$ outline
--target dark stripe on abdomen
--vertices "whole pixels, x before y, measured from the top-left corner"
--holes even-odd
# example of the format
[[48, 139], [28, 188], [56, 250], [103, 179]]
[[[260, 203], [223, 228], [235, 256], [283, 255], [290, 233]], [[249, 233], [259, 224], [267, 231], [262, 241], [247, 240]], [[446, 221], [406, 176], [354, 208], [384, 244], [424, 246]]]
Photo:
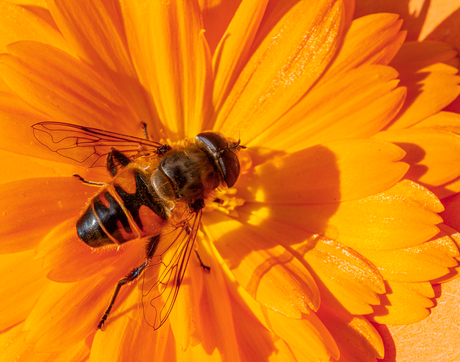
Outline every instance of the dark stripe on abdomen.
[[140, 171], [135, 170], [133, 171], [136, 185], [136, 191], [133, 193], [128, 193], [118, 184], [114, 184], [115, 190], [122, 200], [125, 208], [129, 211], [133, 219], [141, 230], [143, 230], [143, 225], [139, 215], [140, 206], [146, 206], [162, 219], [166, 219], [167, 217], [165, 204], [159, 197], [155, 197], [155, 192], [149, 188], [146, 181]]
[[100, 226], [98, 221], [94, 214], [91, 204], [79, 219], [77, 222], [76, 227], [79, 238], [83, 241], [88, 245], [95, 248], [114, 243]]
[[[119, 229], [121, 225], [124, 229], [126, 234], [131, 234], [132, 230], [126, 215], [123, 209], [108, 191], [105, 191], [93, 200], [94, 209], [96, 214], [104, 227], [111, 236], [121, 244], [130, 240], [125, 239]], [[101, 197], [105, 198], [109, 204], [109, 208], [105, 206], [100, 199]]]

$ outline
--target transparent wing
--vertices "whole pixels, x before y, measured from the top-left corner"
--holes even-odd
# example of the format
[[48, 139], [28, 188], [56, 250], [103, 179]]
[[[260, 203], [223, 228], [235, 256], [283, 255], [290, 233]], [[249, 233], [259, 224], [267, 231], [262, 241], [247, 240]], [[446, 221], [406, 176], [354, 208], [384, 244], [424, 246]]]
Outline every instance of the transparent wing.
[[114, 148], [131, 158], [141, 155], [144, 156], [150, 153], [160, 154], [163, 150], [169, 146], [156, 142], [145, 139], [103, 130], [71, 124], [58, 122], [42, 122], [33, 125], [33, 134], [38, 141], [52, 151], [62, 156], [70, 159], [87, 167], [106, 167], [106, 157], [111, 148]]
[[162, 235], [159, 248], [149, 264], [144, 274], [142, 285], [142, 294], [144, 317], [148, 324], [156, 330], [165, 323], [172, 310], [181, 286], [194, 245], [201, 219], [202, 211], [198, 210], [190, 215], [184, 222], [182, 226], [178, 227], [174, 230]]

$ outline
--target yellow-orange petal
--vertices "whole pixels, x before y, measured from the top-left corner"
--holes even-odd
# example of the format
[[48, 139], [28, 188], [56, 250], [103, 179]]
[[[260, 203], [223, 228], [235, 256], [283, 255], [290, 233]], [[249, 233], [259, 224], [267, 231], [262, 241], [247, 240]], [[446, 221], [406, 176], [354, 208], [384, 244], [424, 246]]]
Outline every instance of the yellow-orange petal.
[[397, 360], [399, 362], [431, 362], [439, 360], [441, 355], [443, 361], [458, 361], [460, 356], [460, 352], [456, 347], [458, 340], [458, 321], [460, 318], [460, 309], [457, 307], [460, 289], [460, 278], [440, 286], [435, 286], [435, 291], [437, 296], [436, 307], [431, 309], [430, 315], [422, 321], [413, 324], [405, 325], [391, 325], [375, 326], [381, 333], [386, 343], [387, 348], [384, 362], [389, 362]]
[[27, 333], [22, 330], [23, 326], [23, 323], [20, 323], [12, 328], [0, 334], [0, 356], [1, 360], [6, 361], [14, 361], [20, 358], [32, 358], [33, 354], [33, 345], [26, 344], [24, 340]]
[[[460, 115], [456, 113], [443, 111], [435, 114], [414, 125], [412, 128], [436, 129], [441, 130], [453, 132], [460, 135]], [[460, 176], [450, 181], [439, 186], [431, 187], [429, 188], [441, 199], [447, 197], [460, 192]]]
[[41, 269], [41, 262], [33, 259], [33, 251], [27, 251], [23, 252], [6, 255], [0, 255], [0, 272], [3, 278], [0, 287], [2, 297], [0, 301], [0, 308], [2, 311], [2, 317], [0, 320], [0, 330], [4, 330], [26, 319], [32, 308], [48, 282], [44, 276], [44, 272]]
[[312, 205], [278, 204], [274, 207], [270, 207], [270, 204], [256, 203], [248, 203], [241, 207], [241, 210], [262, 220], [269, 218], [273, 220], [334, 239], [351, 248], [358, 249], [386, 250], [407, 247], [419, 244], [429, 239], [438, 233], [439, 229], [435, 225], [441, 223], [442, 219], [437, 213], [443, 210], [442, 204], [430, 191], [412, 182], [404, 180], [385, 192], [358, 200], [344, 202], [336, 204], [324, 204]]
[[81, 341], [69, 348], [56, 352], [47, 351], [43, 353], [37, 353], [34, 349], [34, 345], [26, 342], [27, 332], [23, 331], [23, 323], [21, 323], [0, 335], [0, 360], [3, 361], [50, 361], [57, 362], [80, 361], [86, 360], [89, 354], [89, 348], [86, 341]]
[[270, 219], [264, 220], [247, 214], [242, 206], [239, 210], [239, 220], [247, 220], [248, 224], [255, 226], [265, 240], [274, 240], [288, 250], [294, 250], [300, 261], [305, 261], [305, 266], [312, 275], [318, 287], [321, 297], [321, 305], [333, 306], [336, 310], [346, 310], [354, 314], [362, 314], [369, 313], [373, 310], [368, 304], [379, 304], [377, 293], [385, 293], [383, 280], [377, 268], [364, 258], [357, 252], [334, 241], [323, 238], [317, 235], [313, 235], [293, 226], [274, 222]]
[[139, 82], [126, 42], [123, 25], [120, 21], [121, 16], [118, 7], [114, 6], [111, 1], [104, 0], [97, 2], [84, 3], [80, 1], [56, 0], [49, 0], [48, 5], [54, 20], [77, 56], [91, 66], [101, 77], [115, 85], [118, 91], [137, 114], [139, 120], [150, 122], [151, 115], [150, 107], [146, 101], [145, 93]]
[[[405, 98], [405, 89], [398, 86], [397, 73], [390, 67], [370, 65], [361, 67], [343, 74], [339, 74], [329, 82], [313, 89], [278, 120], [269, 127], [262, 129], [254, 140], [244, 140], [249, 147], [254, 146], [269, 145], [269, 148], [293, 152], [317, 144], [348, 138], [365, 138], [376, 133], [388, 124], [401, 108]], [[302, 127], [299, 127], [299, 119], [302, 123]]]
[[46, 0], [12, 0], [8, 2], [24, 5], [26, 6], [30, 5], [45, 8], [46, 10], [47, 6]]
[[325, 305], [338, 311], [348, 312], [352, 314], [359, 315], [367, 314], [372, 312], [372, 304], [379, 304], [379, 300], [378, 293], [385, 293], [384, 281], [377, 268], [359, 254], [351, 249], [331, 240], [319, 239], [311, 249], [301, 245], [297, 246], [297, 250], [302, 254], [309, 266], [313, 270], [322, 298], [322, 306]]
[[417, 42], [413, 41], [411, 42], [405, 42], [395, 57], [391, 62], [391, 65], [401, 69], [407, 70], [420, 69], [437, 63], [452, 64], [452, 61], [457, 58], [457, 52], [452, 45], [440, 42], [432, 41]]
[[[250, 308], [251, 312], [271, 331], [284, 341], [295, 358], [294, 361], [310, 361], [315, 362], [319, 360], [323, 360], [327, 361], [332, 357], [338, 360], [339, 352], [335, 342], [330, 333], [325, 327], [319, 318], [313, 313], [306, 315], [301, 319], [288, 318], [281, 314], [266, 308], [256, 301], [246, 292], [244, 288], [236, 283], [228, 282], [227, 286], [231, 294], [238, 303], [246, 308]], [[291, 354], [283, 355], [287, 361], [291, 361]]]
[[213, 104], [215, 111], [219, 111], [222, 103], [230, 91], [245, 62], [247, 61], [249, 51], [268, 3], [268, 0], [261, 1], [243, 1], [238, 9], [219, 43], [213, 57], [214, 80], [213, 95]]
[[273, 203], [325, 203], [338, 202], [358, 199], [382, 192], [396, 184], [404, 175], [408, 169], [408, 164], [397, 162], [404, 157], [404, 152], [399, 148], [385, 142], [376, 142], [372, 140], [358, 140], [354, 139], [337, 141], [322, 145], [315, 146], [268, 161], [254, 168], [252, 172], [239, 180], [238, 187], [238, 196], [250, 201]]
[[441, 231], [438, 235], [431, 240], [416, 246], [403, 249], [374, 251], [370, 250], [359, 250], [361, 254], [371, 261], [377, 267], [384, 278], [388, 280], [403, 282], [420, 282], [427, 281], [439, 278], [449, 273], [449, 268], [457, 266], [458, 262], [454, 259], [460, 255], [457, 246], [454, 242], [448, 235]]
[[166, 135], [174, 139], [182, 139], [191, 135], [196, 136], [207, 113], [212, 93], [210, 88], [212, 76], [211, 56], [203, 32], [203, 28], [200, 10], [197, 1], [180, 0], [171, 2], [160, 1], [148, 2], [141, 2], [123, 1], [122, 7], [126, 24], [128, 42], [141, 83], [151, 94], [155, 102], [161, 123], [154, 126], [158, 129], [162, 128]]
[[[457, 265], [449, 268], [449, 273], [435, 280], [431, 280], [431, 284], [445, 283], [449, 282], [454, 279], [456, 279], [460, 273], [460, 257], [456, 257], [455, 260]], [[460, 232], [459, 232], [444, 223], [439, 225], [440, 230], [451, 238], [452, 242], [455, 244], [457, 252], [460, 249]]]
[[72, 54], [72, 51], [61, 33], [40, 17], [23, 7], [18, 6], [5, 1], [0, 1], [0, 12], [2, 16], [0, 19], [0, 26], [2, 30], [0, 34], [0, 53], [6, 52], [6, 46], [11, 43], [22, 40], [38, 41], [49, 44], [55, 47]]
[[[334, 55], [338, 45], [338, 40], [342, 18], [342, 2], [332, 0], [322, 0], [311, 3], [302, 1], [287, 7], [282, 13], [277, 13], [272, 9], [267, 9], [268, 20], [262, 24], [254, 44], [257, 48], [241, 73], [219, 114], [214, 128], [227, 135], [236, 137], [240, 133], [244, 134], [246, 139], [252, 139], [261, 132], [261, 125], [269, 126], [304, 95], [318, 79]], [[273, 24], [270, 15], [274, 16], [279, 21]]]
[[[92, 248], [87, 245], [77, 237], [76, 222], [77, 216], [53, 228], [51, 232], [45, 236], [36, 249], [35, 258], [42, 260], [42, 268], [46, 273], [48, 279], [58, 282], [66, 283], [79, 281], [97, 274], [101, 275], [111, 271], [106, 269], [113, 263], [124, 257], [129, 250], [124, 246], [119, 247], [117, 246], [101, 248]], [[143, 246], [139, 245], [140, 254]]]
[[266, 310], [266, 317], [267, 321], [278, 336], [286, 341], [297, 361], [306, 361], [315, 362], [319, 360], [329, 361], [332, 358], [338, 359], [340, 354], [337, 346], [332, 336], [318, 317], [313, 313], [306, 315], [303, 319], [299, 320], [288, 318], [270, 310]]
[[405, 177], [428, 187], [439, 186], [460, 177], [460, 136], [450, 132], [438, 129], [422, 128], [415, 128], [397, 131], [392, 131], [382, 132], [376, 135], [377, 138], [392, 142], [406, 151], [406, 155], [402, 160], [411, 166]]
[[130, 361], [147, 361], [152, 359], [165, 360], [170, 359], [175, 360], [176, 348], [174, 344], [174, 337], [171, 329], [168, 323], [158, 330], [155, 330], [151, 327], [145, 324], [142, 312], [142, 308], [139, 309], [139, 297], [138, 292], [134, 289], [113, 316], [117, 320], [103, 331], [97, 331], [91, 347], [90, 360], [101, 362]]
[[[125, 258], [120, 258], [118, 264], [105, 275], [98, 275], [73, 283], [62, 283], [50, 282], [41, 295], [27, 319], [24, 328], [29, 331], [27, 341], [35, 344], [36, 351], [48, 351], [64, 349], [87, 337], [94, 331], [107, 307], [118, 280], [128, 275], [129, 271], [143, 263], [143, 255], [129, 244], [126, 248], [131, 248], [131, 252], [127, 252]], [[117, 309], [122, 303], [133, 287], [128, 285], [121, 289], [111, 314], [116, 314]], [[105, 328], [109, 328], [111, 324], [116, 322], [116, 318], [112, 316], [105, 324]], [[71, 330], [67, 327], [72, 324]]]
[[[192, 346], [198, 345], [204, 342], [202, 327], [200, 322], [201, 314], [201, 298], [204, 287], [208, 288], [212, 285], [212, 288], [217, 288], [217, 284], [214, 285], [215, 279], [211, 280], [207, 277], [208, 273], [203, 269], [199, 262], [198, 258], [192, 256], [187, 267], [187, 272], [182, 283], [173, 309], [169, 317], [169, 321], [173, 330], [175, 342], [178, 348], [185, 351]], [[207, 267], [215, 256], [208, 254], [208, 248], [203, 247], [202, 243], [198, 242], [195, 249], [199, 254], [202, 261]], [[229, 305], [223, 299], [222, 304], [224, 314], [231, 312], [226, 309]], [[217, 295], [224, 292], [214, 289]], [[220, 267], [217, 263], [213, 267]], [[211, 284], [205, 286], [205, 283]]]
[[381, 324], [408, 324], [417, 322], [423, 319], [429, 315], [429, 310], [434, 304], [430, 298], [434, 298], [435, 295], [432, 286], [429, 282], [421, 283], [404, 283], [389, 281], [386, 284], [387, 289], [386, 294], [381, 296], [381, 305], [373, 307], [375, 312], [367, 317]]
[[[238, 361], [238, 344], [233, 323], [234, 315], [229, 291], [226, 282], [225, 272], [218, 260], [218, 255], [213, 247], [207, 241], [199, 244], [199, 250], [203, 257], [203, 262], [211, 268], [211, 273], [206, 273], [196, 260], [192, 262], [192, 271], [191, 280], [194, 280], [201, 272], [202, 283], [203, 287], [200, 294], [195, 296], [200, 301], [194, 307], [192, 318], [196, 318], [198, 333], [194, 337], [202, 338], [201, 343], [205, 350], [209, 354], [213, 351], [218, 351], [218, 355], [223, 355], [228, 356], [229, 361]], [[181, 328], [183, 321], [175, 319], [173, 329], [174, 330]], [[187, 318], [191, 318], [188, 314]]]
[[[445, 64], [449, 58], [452, 59], [456, 54], [452, 52], [452, 48], [448, 49], [444, 47], [433, 47], [432, 44], [414, 42], [404, 44], [400, 51], [391, 64], [399, 72], [401, 80], [401, 85], [407, 87], [407, 100], [399, 115], [387, 129], [400, 129], [408, 127], [417, 123], [441, 110], [452, 102], [460, 93], [460, 77], [456, 76], [458, 69], [453, 66]], [[416, 56], [422, 53], [426, 55], [420, 59]]]
[[293, 354], [285, 341], [277, 336], [258, 319], [255, 316], [244, 302], [240, 303], [232, 293], [233, 320], [235, 333], [238, 343], [238, 348], [241, 362], [248, 361], [256, 361], [259, 359], [264, 359], [268, 360], [276, 356], [285, 361], [296, 361]]
[[0, 253], [11, 253], [34, 248], [47, 233], [58, 223], [78, 215], [89, 196], [87, 187], [77, 180], [70, 178], [46, 178], [21, 180], [1, 185], [0, 190], [0, 196], [2, 200], [3, 208], [0, 218], [0, 227], [2, 238], [0, 244]]
[[375, 362], [375, 358], [383, 358], [384, 354], [384, 344], [379, 333], [369, 321], [364, 317], [341, 313], [336, 310], [321, 306], [317, 314], [331, 333], [338, 346], [340, 353], [340, 357], [339, 361], [354, 362]]
[[403, 22], [399, 19], [399, 15], [393, 14], [372, 14], [353, 21], [343, 41], [343, 45], [340, 49], [336, 58], [321, 80], [322, 83], [328, 81], [337, 74], [367, 64], [381, 64], [385, 65], [389, 63], [404, 42], [405, 33], [399, 31]]
[[246, 225], [224, 215], [206, 215], [205, 231], [214, 242], [215, 246], [238, 282], [256, 300], [268, 308], [283, 314], [291, 318], [301, 318], [301, 313], [309, 313], [310, 309], [318, 310], [320, 302], [320, 296], [315, 281], [305, 267], [288, 251], [250, 225]]
[[460, 135], [460, 114], [449, 112], [442, 111], [435, 114], [414, 125], [412, 128], [429, 128], [442, 129], [446, 131], [450, 131]]
[[79, 60], [56, 48], [41, 43], [24, 41], [8, 45], [9, 54], [2, 55], [0, 65], [1, 75], [10, 88], [31, 106], [50, 117], [58, 120], [90, 126], [96, 126], [103, 129], [113, 129], [113, 124], [117, 124], [128, 133], [134, 134], [139, 128], [140, 121], [126, 102], [113, 86], [103, 80], [96, 72]]
[[2, 161], [2, 167], [12, 171], [1, 176], [0, 183], [1, 184], [22, 180], [33, 176], [37, 178], [52, 177], [70, 177], [75, 171], [75, 167], [66, 164], [38, 159], [37, 158], [24, 156], [16, 153], [0, 150], [0, 158]]
[[242, 1], [243, 0], [198, 0], [202, 14], [203, 20], [203, 25], [206, 32], [206, 37], [212, 54], [214, 54], [216, 48], [221, 40], [223, 35], [227, 29]]

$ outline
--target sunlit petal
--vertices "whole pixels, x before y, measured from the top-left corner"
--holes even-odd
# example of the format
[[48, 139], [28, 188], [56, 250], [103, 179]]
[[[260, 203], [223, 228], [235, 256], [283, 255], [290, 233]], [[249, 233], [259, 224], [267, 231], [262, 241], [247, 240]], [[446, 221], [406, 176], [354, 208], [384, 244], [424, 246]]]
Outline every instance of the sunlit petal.
[[429, 314], [428, 308], [433, 307], [434, 303], [430, 298], [434, 298], [434, 292], [431, 284], [427, 282], [423, 283], [405, 283], [388, 281], [386, 286], [387, 290], [385, 295], [381, 297], [381, 305], [374, 307], [374, 313], [368, 317], [377, 322], [384, 324], [410, 324], [421, 320]]
[[[260, 133], [260, 125], [270, 125], [305, 94], [318, 79], [334, 55], [338, 45], [338, 36], [342, 11], [340, 2], [322, 0], [312, 3], [302, 1], [287, 9], [272, 29], [271, 23], [267, 23], [267, 29], [262, 27], [257, 37], [263, 39], [260, 43], [239, 77], [218, 116], [217, 122], [214, 128], [228, 135], [238, 135], [239, 131], [244, 130], [246, 139], [250, 140]], [[255, 44], [259, 44], [257, 38]], [[291, 26], [295, 22], [295, 27]]]

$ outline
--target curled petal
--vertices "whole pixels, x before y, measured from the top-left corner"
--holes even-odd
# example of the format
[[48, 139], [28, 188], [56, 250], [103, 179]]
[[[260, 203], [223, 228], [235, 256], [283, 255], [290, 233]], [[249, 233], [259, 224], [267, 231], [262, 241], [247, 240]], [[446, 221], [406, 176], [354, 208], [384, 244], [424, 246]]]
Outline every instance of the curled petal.
[[[226, 217], [211, 216], [214, 222], [205, 228], [206, 232], [216, 240], [214, 244], [219, 252], [229, 265], [234, 276], [250, 295], [266, 307], [292, 318], [300, 318], [302, 313], [309, 313], [310, 309], [315, 310], [319, 309], [319, 292], [315, 282], [304, 266], [290, 253], [285, 249], [269, 239], [264, 235], [260, 235], [255, 227], [252, 231], [249, 225], [244, 226], [237, 221]], [[239, 240], [236, 246], [234, 240]]]

